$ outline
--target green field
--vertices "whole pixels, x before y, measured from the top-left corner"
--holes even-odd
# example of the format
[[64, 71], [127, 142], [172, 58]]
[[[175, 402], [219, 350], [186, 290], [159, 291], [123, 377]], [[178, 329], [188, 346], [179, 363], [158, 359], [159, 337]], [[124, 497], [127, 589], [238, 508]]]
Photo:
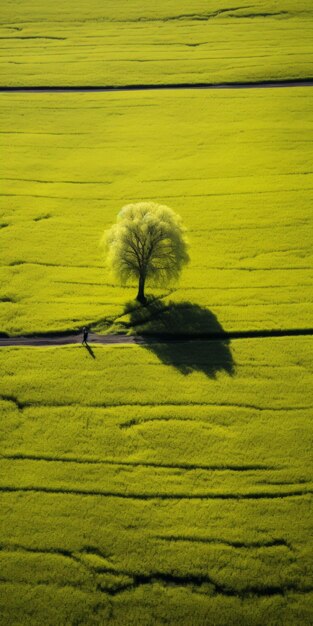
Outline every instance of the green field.
[[228, 330], [301, 328], [312, 327], [313, 312], [312, 213], [312, 154], [313, 96], [310, 88], [299, 88], [213, 92], [196, 91], [108, 94], [1, 94], [1, 149], [5, 157], [1, 170], [0, 329], [9, 334], [78, 328], [87, 321], [105, 330], [117, 316], [121, 329], [133, 322], [123, 315], [125, 304], [136, 296], [136, 285], [120, 288], [105, 269], [100, 242], [103, 230], [113, 224], [121, 207], [130, 201], [153, 200], [167, 204], [181, 215], [188, 230], [191, 262], [179, 283], [160, 291], [148, 290], [181, 307], [186, 302], [193, 315], [174, 315], [169, 330], [211, 330], [205, 307], [209, 309], [219, 325]]
[[46, 85], [100, 85], [200, 83], [214, 83], [243, 81], [303, 79], [313, 77], [313, 12], [311, 0], [238, 0], [234, 3], [229, 0], [162, 0], [144, 3], [140, 0], [99, 1], [93, 0], [43, 2], [39, 0], [1, 0], [0, 53], [1, 85], [9, 86]]
[[312, 338], [237, 340], [227, 346], [228, 360], [221, 358], [222, 347], [212, 342], [141, 347], [128, 346], [94, 347], [94, 360], [83, 347], [3, 349], [0, 354], [2, 378], [1, 421], [1, 612], [4, 624], [56, 625], [83, 624], [199, 626], [205, 624], [230, 626], [234, 623], [255, 626], [263, 624], [308, 625], [312, 623], [312, 580], [310, 507], [313, 483], [310, 461], [312, 434], [310, 419], [313, 403]]
[[[197, 0], [191, 1], [91, 0], [3, 0], [0, 9], [0, 87], [163, 86], [167, 89], [0, 93], [0, 337], [73, 332], [88, 324], [97, 333], [146, 334], [146, 343], [51, 347], [0, 346], [0, 618], [2, 626], [307, 626], [313, 625], [312, 511], [313, 307], [313, 223], [312, 200], [313, 88], [300, 83], [313, 77], [313, 9], [311, 0]], [[156, 288], [147, 283], [148, 307], [134, 302], [137, 284], [119, 285], [106, 266], [101, 239], [125, 204], [144, 201], [166, 204], [181, 216], [186, 227], [191, 259], [179, 282]], [[186, 85], [242, 83], [259, 83], [252, 88], [186, 89]], [[259, 88], [261, 82], [298, 81], [298, 86]], [[241, 339], [217, 338], [224, 331], [241, 331]], [[215, 334], [215, 340], [199, 340], [199, 334]], [[193, 340], [166, 337], [183, 333]], [[156, 343], [147, 335], [160, 333]]]

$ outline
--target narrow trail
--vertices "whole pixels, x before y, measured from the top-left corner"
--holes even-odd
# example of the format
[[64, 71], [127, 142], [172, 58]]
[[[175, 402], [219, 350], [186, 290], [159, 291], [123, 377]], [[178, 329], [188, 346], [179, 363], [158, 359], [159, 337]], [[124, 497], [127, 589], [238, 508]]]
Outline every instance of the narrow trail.
[[254, 82], [236, 82], [213, 84], [215, 83], [193, 83], [161, 84], [145, 84], [117, 86], [111, 85], [105, 86], [91, 86], [85, 85], [69, 86], [63, 85], [47, 86], [0, 86], [0, 92], [11, 93], [17, 92], [28, 93], [78, 92], [86, 93], [99, 92], [121, 92], [140, 91], [171, 90], [181, 90], [185, 89], [194, 90], [200, 89], [207, 90], [248, 89], [278, 88], [303, 87], [313, 87], [313, 79], [308, 78], [306, 79], [296, 79], [278, 80]]
[[[220, 333], [183, 334], [174, 334], [135, 335], [115, 334], [102, 335], [95, 333], [90, 333], [88, 339], [88, 343], [101, 345], [124, 344], [138, 344], [144, 345], [162, 343], [172, 343], [202, 341], [221, 341], [256, 338], [275, 338], [284, 337], [313, 336], [313, 328], [306, 329], [264, 330], [236, 331]], [[21, 346], [34, 346], [42, 347], [78, 344], [82, 343], [82, 337], [81, 333], [56, 333], [36, 335], [28, 335], [11, 337], [5, 336], [0, 337], [0, 347]]]

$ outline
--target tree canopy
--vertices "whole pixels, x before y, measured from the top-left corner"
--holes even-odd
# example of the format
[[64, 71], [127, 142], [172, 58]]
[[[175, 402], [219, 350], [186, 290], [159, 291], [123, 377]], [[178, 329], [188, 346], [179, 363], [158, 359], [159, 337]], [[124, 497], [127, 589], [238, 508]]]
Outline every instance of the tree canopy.
[[118, 214], [117, 223], [104, 233], [104, 242], [107, 253], [107, 259], [116, 277], [124, 284], [133, 279], [138, 279], [138, 289], [137, 300], [145, 304], [145, 284], [147, 279], [154, 284], [163, 284], [177, 279], [183, 267], [189, 260], [185, 231], [180, 216], [167, 206], [149, 202], [141, 202], [124, 206]]

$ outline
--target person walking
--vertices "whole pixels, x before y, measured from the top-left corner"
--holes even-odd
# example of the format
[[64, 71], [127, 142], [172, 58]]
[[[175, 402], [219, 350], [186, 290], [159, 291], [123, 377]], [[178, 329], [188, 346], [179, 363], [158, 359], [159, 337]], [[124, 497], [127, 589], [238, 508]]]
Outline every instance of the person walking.
[[83, 330], [83, 337], [82, 344], [86, 344], [87, 345], [89, 330], [87, 327], [84, 327]]

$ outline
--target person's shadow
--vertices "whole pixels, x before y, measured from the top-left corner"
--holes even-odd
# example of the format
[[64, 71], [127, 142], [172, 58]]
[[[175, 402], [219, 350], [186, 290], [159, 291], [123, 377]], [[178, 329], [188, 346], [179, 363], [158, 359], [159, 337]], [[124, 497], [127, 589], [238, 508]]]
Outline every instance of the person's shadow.
[[164, 304], [160, 299], [150, 299], [145, 306], [133, 306], [133, 303], [127, 306], [126, 310], [129, 317], [129, 324], [138, 335], [144, 335], [145, 341], [144, 346], [156, 355], [163, 363], [174, 367], [185, 375], [198, 371], [202, 372], [211, 378], [215, 378], [218, 372], [225, 372], [232, 376], [235, 372], [235, 366], [230, 347], [230, 341], [214, 313], [207, 309], [188, 302]]
[[83, 344], [85, 348], [86, 348], [88, 352], [93, 359], [97, 359], [96, 358], [95, 354], [91, 346], [87, 343], [87, 342]]

